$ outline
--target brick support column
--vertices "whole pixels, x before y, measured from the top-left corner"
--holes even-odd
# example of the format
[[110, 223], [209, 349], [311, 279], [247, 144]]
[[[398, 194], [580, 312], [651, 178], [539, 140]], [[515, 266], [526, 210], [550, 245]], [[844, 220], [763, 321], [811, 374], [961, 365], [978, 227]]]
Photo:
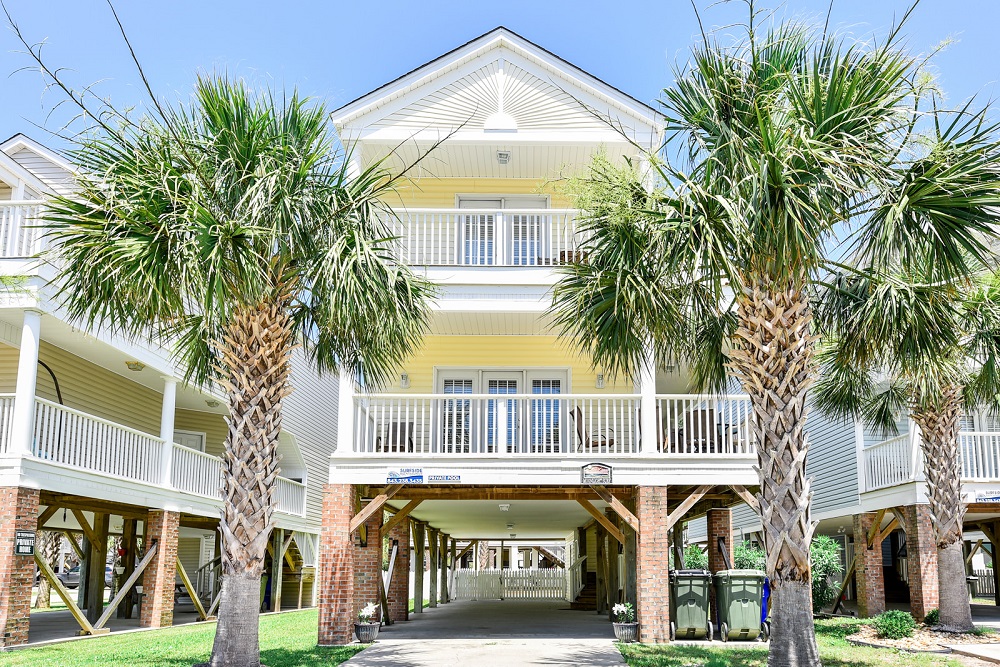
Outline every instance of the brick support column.
[[16, 530], [37, 531], [39, 490], [20, 487], [0, 487], [0, 625], [4, 633], [0, 639], [0, 648], [25, 644], [28, 640], [30, 602], [35, 570], [34, 556], [14, 555]]
[[366, 546], [361, 546], [360, 538], [354, 537], [354, 612], [351, 620], [352, 624], [357, 619], [357, 615], [364, 606], [370, 603], [374, 603], [380, 606], [379, 586], [378, 577], [382, 577], [382, 550], [381, 529], [383, 521], [383, 511], [377, 511], [364, 524], [367, 529]]
[[318, 645], [347, 645], [352, 641], [354, 616], [354, 559], [355, 553], [350, 532], [350, 522], [353, 515], [354, 501], [354, 486], [345, 484], [329, 484], [324, 487], [324, 496], [317, 577], [319, 614], [318, 629]]
[[398, 543], [398, 549], [389, 588], [387, 595], [389, 603], [389, 613], [391, 621], [408, 621], [409, 593], [410, 529], [410, 522], [408, 518], [400, 522], [388, 535], [391, 554], [391, 545], [394, 540]]
[[874, 545], [872, 549], [867, 549], [867, 538], [876, 517], [876, 513], [862, 513], [853, 516], [854, 536], [854, 552], [856, 559], [855, 581], [857, 593], [857, 602], [859, 617], [873, 617], [885, 611], [885, 596], [883, 572], [883, 562], [881, 544]]
[[930, 610], [937, 608], [939, 603], [937, 551], [933, 533], [929, 505], [920, 504], [902, 507], [906, 539], [907, 565], [911, 612], [919, 623]]
[[[145, 545], [157, 544], [156, 554], [143, 573], [142, 584], [144, 593], [140, 617], [140, 627], [158, 628], [172, 625], [173, 616], [179, 522], [180, 516], [178, 512], [156, 510], [148, 512], [145, 527]], [[103, 568], [103, 564], [94, 564], [91, 566]]]
[[637, 540], [637, 614], [640, 625], [640, 641], [644, 643], [667, 643], [669, 639], [669, 607], [668, 564], [669, 532], [666, 527], [666, 518], [668, 514], [667, 487], [642, 486], [638, 488], [636, 507], [641, 530]]
[[707, 517], [708, 554], [709, 570], [713, 573], [728, 569], [718, 543], [720, 536], [723, 540], [731, 563], [734, 544], [732, 520], [732, 511], [727, 508], [717, 508], [708, 510]]

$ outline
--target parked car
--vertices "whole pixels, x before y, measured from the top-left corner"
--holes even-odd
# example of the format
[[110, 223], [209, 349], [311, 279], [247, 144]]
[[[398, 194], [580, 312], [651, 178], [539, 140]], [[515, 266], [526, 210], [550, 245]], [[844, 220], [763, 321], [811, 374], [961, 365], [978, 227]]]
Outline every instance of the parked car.
[[[66, 571], [59, 573], [57, 576], [64, 586], [71, 589], [79, 588], [80, 578], [80, 566], [78, 565]], [[107, 565], [105, 569], [105, 585], [111, 587], [114, 574], [111, 566]]]

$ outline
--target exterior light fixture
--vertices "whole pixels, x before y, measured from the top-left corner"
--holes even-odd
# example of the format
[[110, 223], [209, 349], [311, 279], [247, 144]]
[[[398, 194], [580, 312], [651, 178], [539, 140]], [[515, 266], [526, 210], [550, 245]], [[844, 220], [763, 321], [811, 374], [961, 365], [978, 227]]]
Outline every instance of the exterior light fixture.
[[400, 375], [400, 387], [407, 390], [410, 386], [410, 378], [408, 373], [405, 372]]
[[506, 165], [510, 163], [511, 157], [511, 151], [507, 150], [498, 150], [496, 154], [499, 165]]
[[137, 361], [125, 361], [126, 365], [129, 370], [137, 372], [141, 371], [145, 368], [145, 364], [141, 362]]
[[510, 508], [510, 504], [506, 504], [500, 504], [499, 507], [500, 511], [504, 512], [508, 512]]
[[510, 533], [509, 536], [511, 538], [516, 538], [516, 533]]
[[596, 388], [601, 389], [605, 388], [605, 373], [598, 373], [596, 376]]
[[506, 525], [506, 529], [509, 531], [514, 529], [514, 525], [513, 523], [509, 523]]
[[210, 400], [206, 400], [206, 404], [209, 408], [210, 407], [214, 408], [219, 406], [219, 401], [212, 399], [208, 399]]

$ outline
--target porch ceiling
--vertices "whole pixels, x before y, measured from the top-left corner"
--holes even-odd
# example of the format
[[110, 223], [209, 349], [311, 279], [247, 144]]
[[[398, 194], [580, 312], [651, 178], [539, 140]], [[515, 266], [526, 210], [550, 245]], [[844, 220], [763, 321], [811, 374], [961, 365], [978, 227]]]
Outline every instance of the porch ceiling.
[[[488, 539], [492, 540], [511, 539], [512, 532], [516, 539], [559, 539], [592, 520], [590, 515], [576, 500], [425, 500], [411, 513], [412, 517], [427, 523], [432, 527], [458, 539]], [[591, 501], [603, 512], [608, 505], [602, 501]], [[502, 511], [499, 505], [509, 505], [509, 511]], [[507, 529], [507, 524], [514, 524], [513, 529]], [[404, 503], [393, 503], [401, 508]]]

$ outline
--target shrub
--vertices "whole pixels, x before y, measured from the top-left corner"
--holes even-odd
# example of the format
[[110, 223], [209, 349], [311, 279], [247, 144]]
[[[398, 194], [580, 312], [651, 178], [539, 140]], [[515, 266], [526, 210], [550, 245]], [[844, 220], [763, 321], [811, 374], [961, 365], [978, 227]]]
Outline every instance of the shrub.
[[810, 555], [812, 574], [812, 587], [813, 609], [818, 611], [831, 604], [834, 600], [837, 592], [830, 580], [830, 577], [843, 571], [840, 555], [840, 544], [828, 536], [819, 536], [814, 539], [810, 546]]
[[689, 569], [708, 569], [708, 556], [697, 544], [691, 544], [684, 550], [684, 566]]
[[939, 611], [937, 608], [930, 610], [923, 620], [926, 625], [937, 625], [939, 622]]
[[751, 542], [745, 541], [739, 544], [734, 548], [733, 555], [733, 566], [737, 569], [743, 569], [764, 570], [766, 557], [764, 551]]
[[878, 637], [888, 639], [899, 639], [912, 636], [913, 632], [916, 627], [916, 622], [913, 617], [909, 612], [898, 610], [889, 610], [877, 616], [872, 620], [872, 624], [876, 630]]

